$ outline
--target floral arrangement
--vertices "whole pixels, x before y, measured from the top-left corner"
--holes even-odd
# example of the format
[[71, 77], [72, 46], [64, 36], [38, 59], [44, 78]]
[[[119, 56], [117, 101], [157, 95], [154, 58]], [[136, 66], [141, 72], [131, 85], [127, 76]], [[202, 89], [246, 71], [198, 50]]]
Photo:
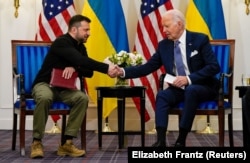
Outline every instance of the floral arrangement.
[[[112, 63], [118, 65], [120, 67], [125, 67], [141, 65], [143, 63], [143, 59], [142, 55], [136, 52], [127, 52], [123, 50], [122, 49], [119, 53], [115, 54], [113, 54], [105, 59], [104, 62], [109, 64]], [[128, 84], [128, 80], [118, 77], [116, 80], [116, 84], [114, 85], [126, 85]]]
[[126, 67], [140, 65], [143, 63], [143, 59], [142, 55], [136, 52], [129, 52], [129, 53], [123, 50], [116, 54], [113, 54], [105, 59], [104, 62], [107, 63], [111, 63], [116, 64], [120, 67]]

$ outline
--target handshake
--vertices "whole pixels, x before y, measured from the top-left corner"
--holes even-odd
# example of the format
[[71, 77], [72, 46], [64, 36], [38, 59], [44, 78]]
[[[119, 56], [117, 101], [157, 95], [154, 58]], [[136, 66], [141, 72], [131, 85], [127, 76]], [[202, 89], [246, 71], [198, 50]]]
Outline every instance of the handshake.
[[109, 68], [107, 74], [108, 72], [109, 77], [114, 78], [119, 76], [123, 76], [124, 74], [124, 72], [123, 68], [122, 68], [117, 65], [113, 64], [109, 64]]

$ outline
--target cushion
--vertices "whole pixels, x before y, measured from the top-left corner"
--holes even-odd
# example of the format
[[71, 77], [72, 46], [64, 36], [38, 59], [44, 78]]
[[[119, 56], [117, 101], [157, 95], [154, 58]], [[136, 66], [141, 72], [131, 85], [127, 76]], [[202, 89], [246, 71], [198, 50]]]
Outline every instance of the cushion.
[[[52, 107], [51, 105], [51, 109], [63, 110], [67, 109], [65, 110], [70, 110], [70, 107], [66, 104], [62, 102], [53, 102]], [[27, 99], [26, 102], [26, 109], [29, 110], [34, 110], [35, 108], [35, 104], [36, 106], [34, 99]], [[20, 99], [19, 99], [15, 102], [14, 107], [16, 108], [20, 108]]]

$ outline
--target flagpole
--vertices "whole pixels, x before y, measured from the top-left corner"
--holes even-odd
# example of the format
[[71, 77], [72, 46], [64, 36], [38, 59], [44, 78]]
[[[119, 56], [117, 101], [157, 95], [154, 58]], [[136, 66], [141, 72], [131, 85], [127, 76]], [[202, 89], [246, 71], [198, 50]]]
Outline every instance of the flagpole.
[[199, 131], [197, 131], [197, 133], [204, 134], [214, 134], [219, 132], [213, 130], [210, 125], [211, 124], [210, 121], [210, 117], [211, 116], [207, 115], [207, 125], [203, 130]]
[[154, 124], [154, 128], [151, 130], [146, 132], [146, 134], [156, 134], [156, 129]]
[[[151, 130], [146, 132], [146, 134], [157, 134], [157, 132], [154, 124], [154, 128]], [[166, 133], [169, 133], [167, 130]]]
[[103, 131], [104, 132], [113, 132], [109, 126], [109, 121], [107, 116], [105, 119], [105, 121]]
[[[106, 117], [105, 120], [104, 126], [102, 130], [102, 132], [114, 132], [111, 128], [110, 129], [108, 117]], [[98, 133], [98, 131], [95, 131], [95, 133]]]
[[54, 124], [50, 130], [46, 131], [45, 132], [45, 133], [52, 134], [57, 134], [61, 133], [61, 131], [60, 127], [59, 127], [57, 122], [54, 122]]

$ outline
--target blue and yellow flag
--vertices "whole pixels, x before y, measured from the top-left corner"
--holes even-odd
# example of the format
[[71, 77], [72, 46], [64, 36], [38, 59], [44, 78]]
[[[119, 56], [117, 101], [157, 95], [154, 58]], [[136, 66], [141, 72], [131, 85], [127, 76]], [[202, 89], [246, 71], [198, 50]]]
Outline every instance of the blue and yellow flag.
[[223, 10], [221, 0], [190, 0], [189, 3], [187, 10], [186, 17], [186, 28], [189, 30], [204, 33], [208, 35], [210, 39], [224, 39], [227, 37], [226, 32]]
[[[85, 43], [89, 57], [99, 61], [103, 62], [105, 58], [122, 50], [129, 51], [128, 39], [125, 19], [120, 1], [121, 0], [85, 0], [83, 6], [82, 15], [89, 17], [91, 19], [90, 28], [90, 36], [86, 44]], [[96, 102], [97, 96], [95, 87], [99, 86], [113, 86], [115, 83], [115, 79], [111, 78], [107, 75], [99, 73], [100, 72], [95, 72], [92, 78], [87, 79], [88, 91], [91, 101]], [[104, 104], [103, 117], [106, 118], [112, 111], [116, 106], [116, 101], [113, 99], [105, 99]]]

